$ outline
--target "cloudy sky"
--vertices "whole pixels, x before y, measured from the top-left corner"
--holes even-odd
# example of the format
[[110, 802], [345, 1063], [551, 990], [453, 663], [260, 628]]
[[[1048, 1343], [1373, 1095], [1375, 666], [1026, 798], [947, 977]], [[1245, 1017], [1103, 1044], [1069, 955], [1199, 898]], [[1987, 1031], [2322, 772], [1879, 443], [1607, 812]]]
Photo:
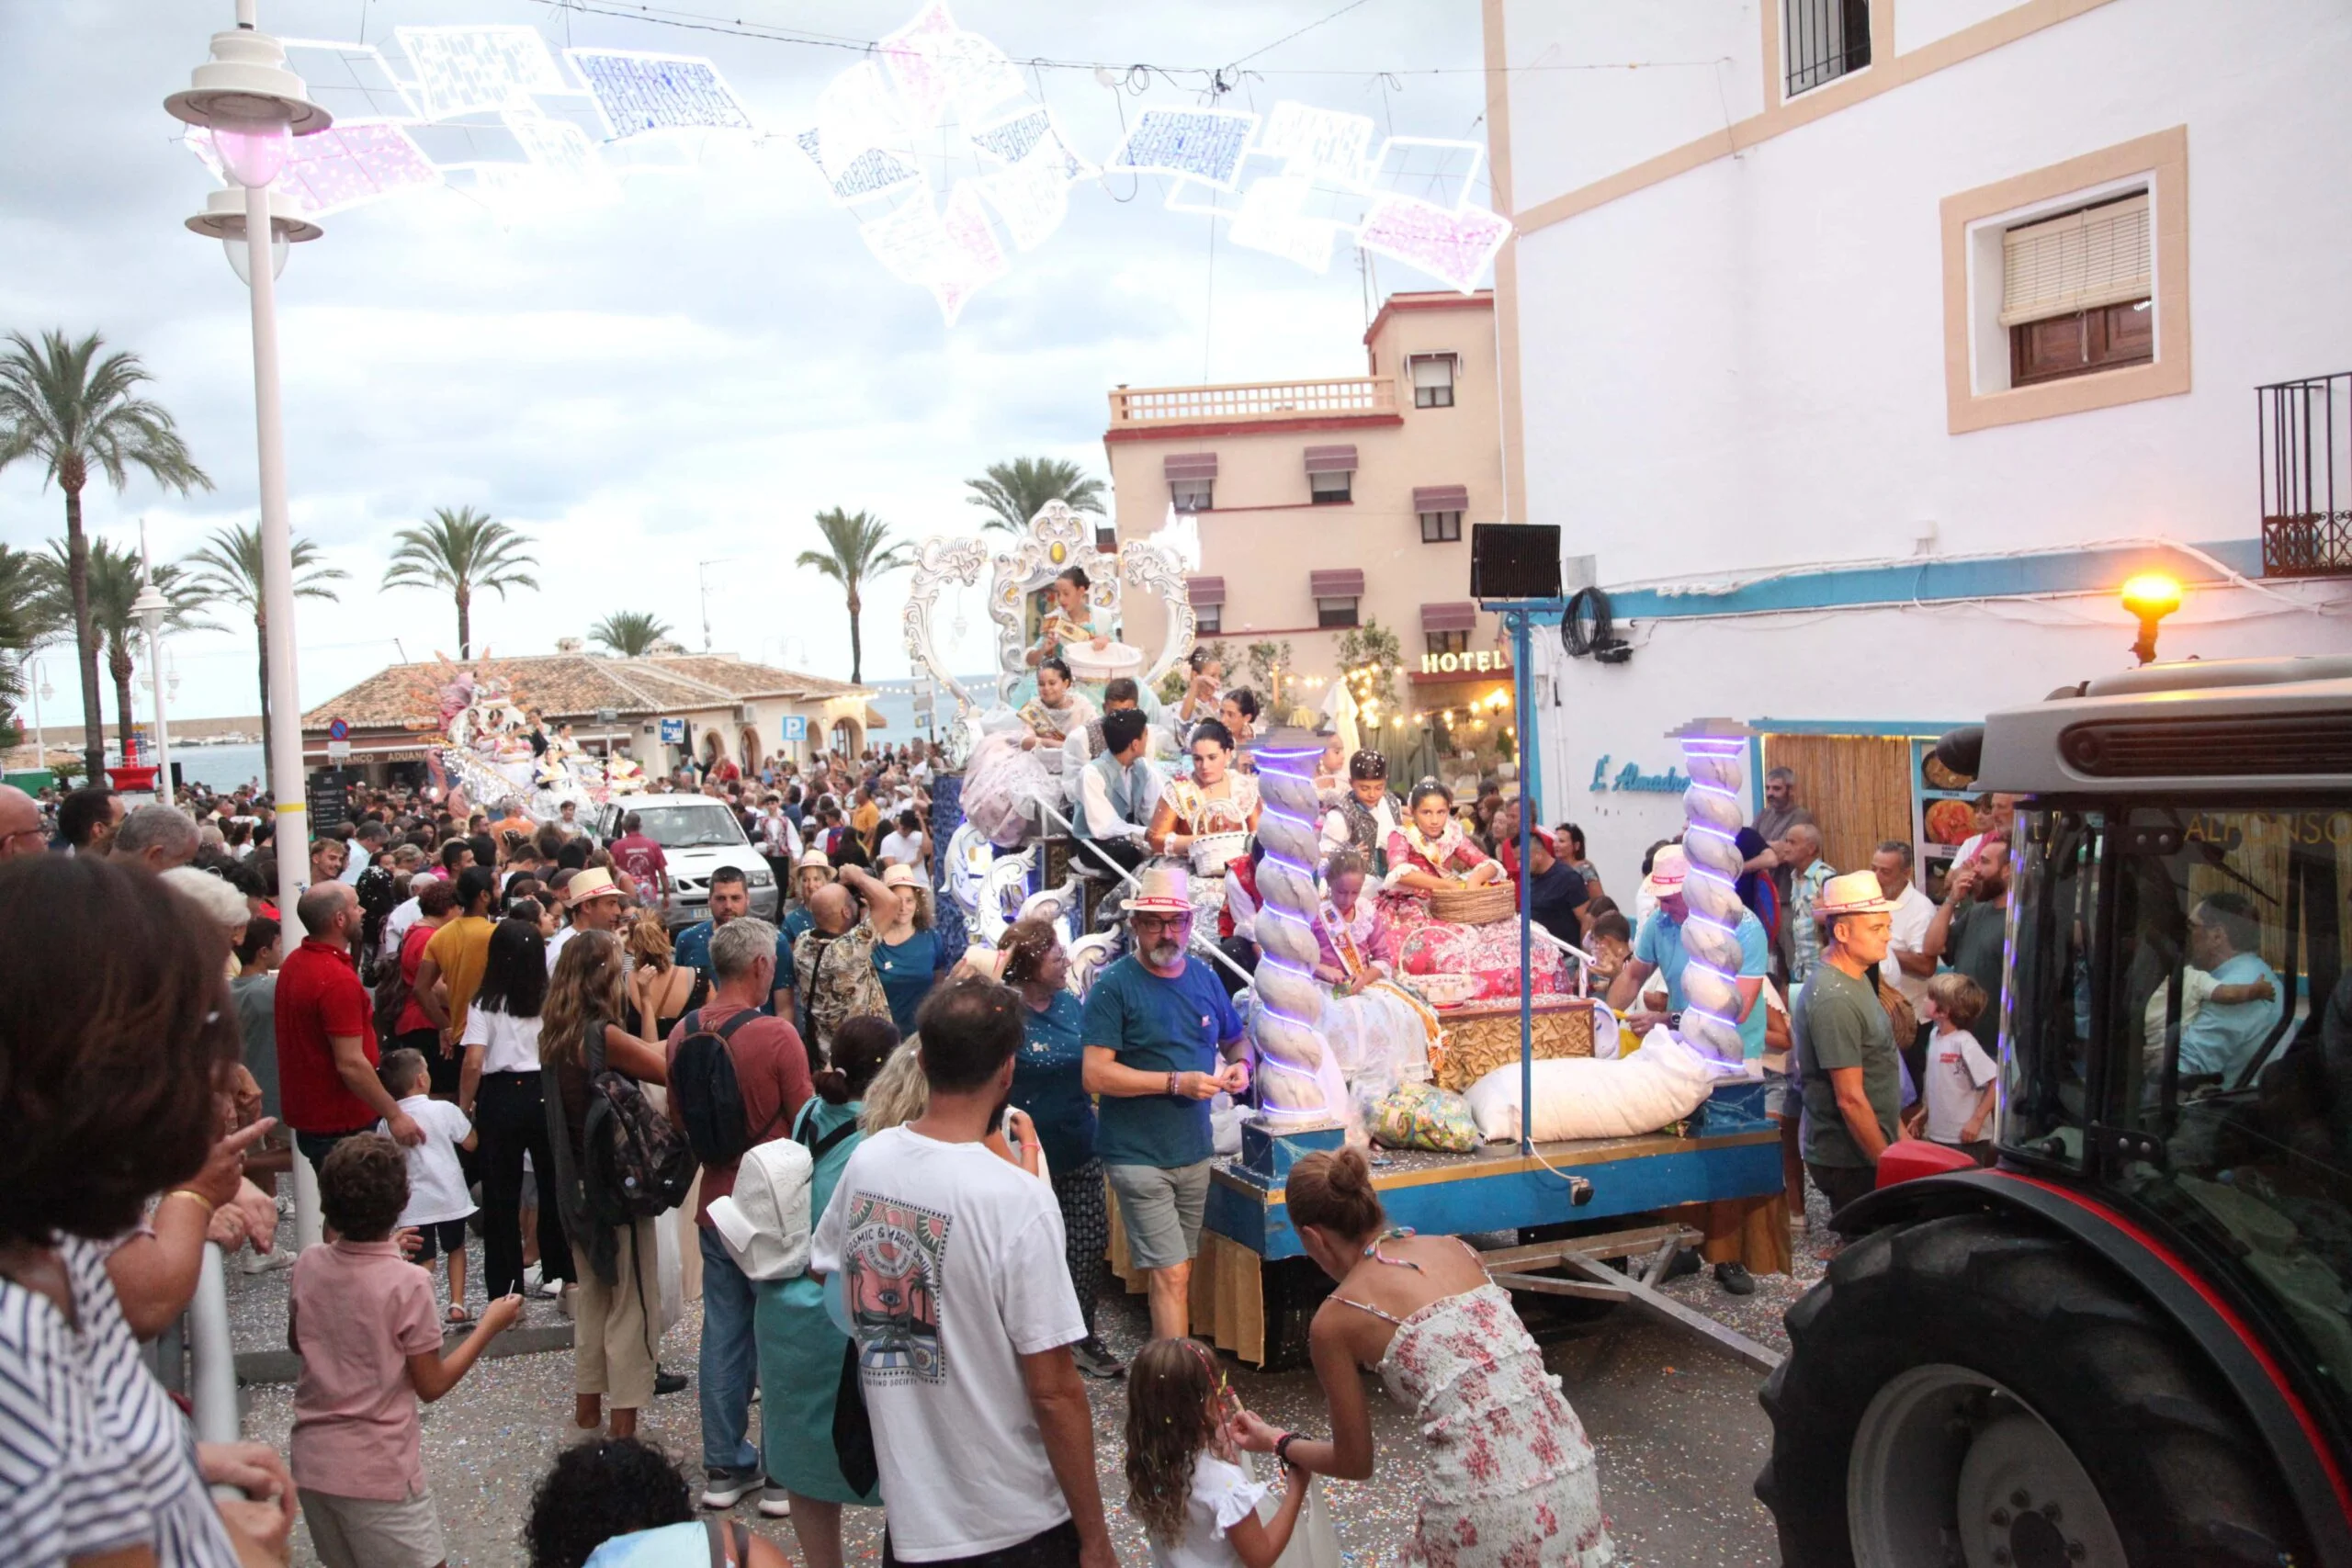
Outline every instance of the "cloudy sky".
[[[541, 0], [264, 0], [263, 26], [282, 38], [384, 41], [399, 25], [526, 23], [553, 42], [708, 54], [770, 137], [708, 137], [684, 172], [631, 175], [618, 206], [509, 225], [454, 190], [409, 195], [330, 218], [325, 240], [295, 252], [279, 289], [293, 520], [350, 577], [341, 604], [301, 609], [301, 695], [317, 704], [394, 658], [455, 650], [454, 612], [437, 593], [379, 591], [391, 534], [439, 505], [479, 505], [533, 536], [543, 591], [476, 604], [475, 639], [499, 652], [540, 652], [616, 609], [650, 610], [700, 646], [697, 563], [707, 561], [715, 646], [846, 677], [845, 606], [790, 565], [824, 507], [873, 510], [910, 538], [973, 530], [961, 480], [999, 457], [1052, 454], [1101, 472], [1108, 388], [1361, 372], [1365, 284], [1349, 250], [1323, 275], [1208, 240], [1209, 219], [1165, 211], [1156, 182], [1122, 177], [1074, 188], [1067, 225], [944, 326], [931, 296], [884, 273], [790, 139], [855, 51], [695, 31]], [[91, 332], [142, 356], [215, 489], [181, 498], [143, 482], [86, 497], [93, 531], [130, 545], [143, 517], [160, 558], [257, 513], [247, 304], [218, 246], [180, 227], [215, 186], [161, 108], [232, 14], [231, 0], [76, 0], [0, 6], [0, 330]], [[1288, 42], [1341, 0], [1200, 0], [1177, 7], [960, 0], [956, 19], [1016, 58], [1209, 67], [1249, 58], [1236, 99], [1264, 110], [1278, 97], [1367, 113], [1398, 135], [1481, 137], [1478, 17], [1474, 0], [1367, 0]], [[1046, 69], [1039, 86], [1081, 154], [1102, 162], [1139, 107], [1198, 103], [1197, 75], [1128, 95], [1084, 69]], [[910, 0], [673, 0], [651, 11], [678, 19], [716, 13], [853, 39], [879, 38], [913, 14]], [[254, 713], [249, 630], [174, 638], [181, 715]], [[29, 548], [62, 533], [62, 502], [23, 464], [0, 474], [0, 541]], [[885, 581], [865, 613], [868, 678], [901, 675], [898, 581]], [[56, 716], [77, 711], [70, 652], [47, 658]], [[1400, 265], [1379, 265], [1381, 289], [1430, 286]], [[987, 662], [975, 635], [957, 667]]]

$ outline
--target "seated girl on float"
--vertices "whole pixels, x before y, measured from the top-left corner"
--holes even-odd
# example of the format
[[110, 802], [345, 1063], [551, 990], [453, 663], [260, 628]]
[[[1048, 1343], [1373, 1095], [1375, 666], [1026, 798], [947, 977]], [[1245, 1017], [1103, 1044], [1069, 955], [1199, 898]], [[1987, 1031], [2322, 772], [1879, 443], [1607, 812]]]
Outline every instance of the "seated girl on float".
[[1037, 694], [1017, 710], [1028, 733], [1021, 748], [1034, 752], [1048, 773], [1058, 775], [1064, 768], [1064, 743], [1072, 733], [1082, 731], [1099, 714], [1093, 704], [1074, 689], [1069, 666], [1058, 657], [1049, 657], [1037, 663]]
[[[1164, 789], [1147, 832], [1148, 842], [1156, 854], [1190, 854], [1202, 839], [1221, 835], [1255, 833], [1261, 810], [1256, 782], [1235, 771], [1232, 734], [1217, 720], [1203, 720], [1193, 728], [1190, 746], [1193, 765], [1191, 776], [1173, 779]], [[1221, 871], [1231, 855], [1205, 871]]]
[[1544, 942], [1536, 942], [1522, 971], [1519, 923], [1513, 915], [1474, 925], [1435, 915], [1430, 900], [1437, 892], [1486, 886], [1504, 880], [1503, 867], [1476, 848], [1453, 816], [1451, 792], [1432, 779], [1424, 779], [1413, 790], [1408, 819], [1388, 837], [1388, 863], [1378, 902], [1396, 931], [1396, 969], [1406, 975], [1459, 975], [1476, 979], [1477, 998], [1516, 997], [1524, 973], [1529, 989], [1541, 994], [1564, 991], [1566, 973], [1560, 952]]

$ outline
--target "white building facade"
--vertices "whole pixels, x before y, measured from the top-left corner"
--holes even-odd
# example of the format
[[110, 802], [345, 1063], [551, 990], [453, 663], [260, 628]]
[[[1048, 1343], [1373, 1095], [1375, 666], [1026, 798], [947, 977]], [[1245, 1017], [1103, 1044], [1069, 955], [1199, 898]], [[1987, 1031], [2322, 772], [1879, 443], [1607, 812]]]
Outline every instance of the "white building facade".
[[1519, 231], [1497, 265], [1510, 520], [1561, 525], [1566, 557], [1588, 557], [1630, 653], [1621, 663], [1569, 657], [1553, 631], [1538, 637], [1541, 795], [1547, 819], [1578, 821], [1611, 888], [1629, 888], [1641, 850], [1680, 827], [1670, 728], [1701, 715], [1739, 718], [1761, 731], [1755, 761], [1792, 764], [1826, 820], [1833, 865], [1850, 870], [1878, 837], [1915, 837], [1933, 863], [1917, 738], [2129, 663], [2135, 627], [2115, 591], [2133, 572], [2160, 569], [2187, 585], [2186, 604], [2162, 627], [2165, 658], [2344, 651], [2352, 640], [2350, 519], [2352, 369], [2352, 303], [2340, 258], [2352, 252], [2352, 199], [2321, 172], [2352, 136], [2352, 13], [2338, 0], [1687, 0], [1671, 6], [1485, 0], [1497, 199]]

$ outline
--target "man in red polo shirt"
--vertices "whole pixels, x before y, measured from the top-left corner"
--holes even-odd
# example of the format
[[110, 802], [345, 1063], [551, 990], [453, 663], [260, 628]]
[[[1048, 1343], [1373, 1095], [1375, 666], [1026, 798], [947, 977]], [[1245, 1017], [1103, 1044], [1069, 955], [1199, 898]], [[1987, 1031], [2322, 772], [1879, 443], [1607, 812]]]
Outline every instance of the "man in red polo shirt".
[[282, 1113], [302, 1155], [315, 1166], [343, 1139], [386, 1121], [394, 1138], [405, 1146], [423, 1143], [425, 1134], [399, 1106], [376, 1076], [379, 1050], [368, 994], [357, 976], [349, 949], [363, 919], [356, 891], [345, 884], [330, 881], [314, 885], [298, 900], [296, 913], [308, 935], [281, 964], [275, 1001]]

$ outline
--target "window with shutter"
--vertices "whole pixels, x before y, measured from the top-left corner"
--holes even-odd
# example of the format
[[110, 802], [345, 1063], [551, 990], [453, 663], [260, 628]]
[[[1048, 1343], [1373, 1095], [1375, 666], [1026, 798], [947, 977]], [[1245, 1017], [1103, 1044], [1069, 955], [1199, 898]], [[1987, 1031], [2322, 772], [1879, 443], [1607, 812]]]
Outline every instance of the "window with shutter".
[[1222, 632], [1222, 604], [1195, 607], [1196, 634], [1200, 636], [1216, 636]]
[[1309, 473], [1311, 501], [1317, 504], [1351, 502], [1352, 471]]
[[1458, 511], [1426, 511], [1419, 513], [1422, 538], [1424, 543], [1458, 542], [1461, 538], [1462, 513]]
[[1353, 627], [1358, 625], [1359, 599], [1354, 596], [1340, 597], [1317, 597], [1317, 602], [1318, 628]]
[[2016, 388], [2153, 360], [2154, 346], [2148, 194], [2143, 191], [2010, 229], [2004, 234], [2003, 307], [1998, 321], [2010, 331], [2012, 386]]
[[1181, 513], [1193, 513], [1213, 510], [1213, 479], [1170, 479], [1171, 501], [1175, 510]]
[[1412, 356], [1409, 363], [1414, 389], [1414, 403], [1417, 408], [1450, 407], [1454, 403], [1455, 356], [1447, 355]]
[[1452, 653], [1459, 654], [1468, 651], [1469, 630], [1435, 630], [1425, 632], [1428, 652], [1434, 655]]

